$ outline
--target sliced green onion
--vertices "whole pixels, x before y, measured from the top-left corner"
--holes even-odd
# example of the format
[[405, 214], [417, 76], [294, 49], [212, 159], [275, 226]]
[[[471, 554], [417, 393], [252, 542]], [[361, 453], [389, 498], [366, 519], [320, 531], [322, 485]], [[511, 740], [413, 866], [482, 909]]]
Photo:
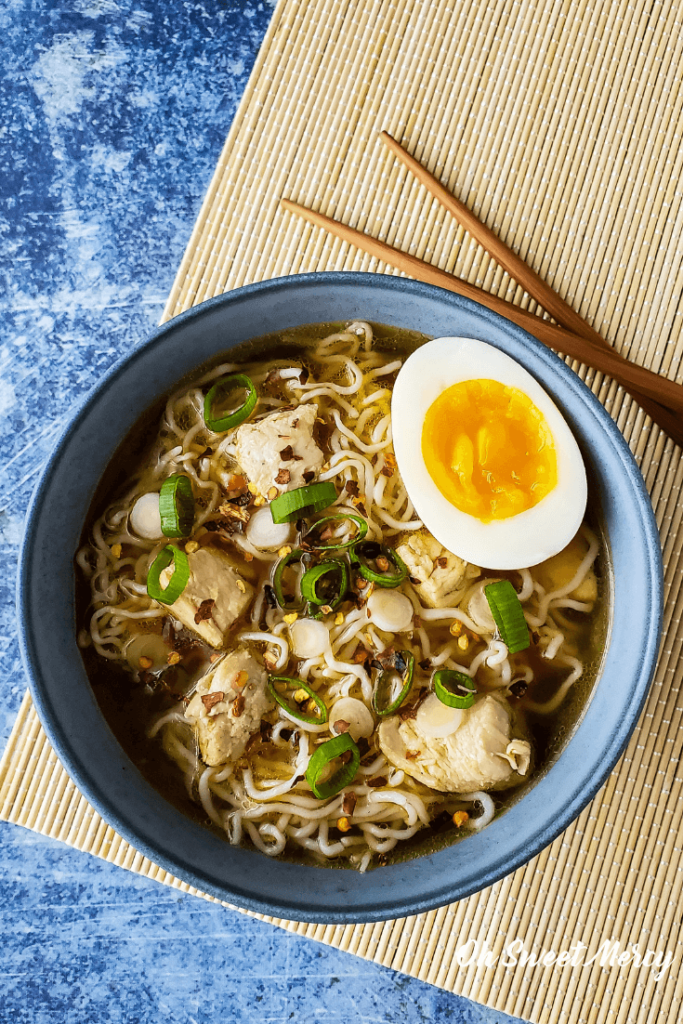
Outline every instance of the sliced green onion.
[[164, 481], [159, 496], [159, 507], [162, 531], [166, 537], [185, 537], [190, 535], [194, 522], [194, 499], [190, 479], [184, 474], [173, 474]]
[[277, 524], [292, 522], [300, 518], [305, 518], [330, 506], [337, 499], [337, 490], [335, 484], [330, 481], [311, 484], [282, 493], [270, 503], [270, 508], [273, 522]]
[[306, 553], [301, 549], [293, 549], [293, 550], [279, 561], [275, 568], [272, 584], [273, 589], [278, 605], [286, 611], [301, 611], [304, 606], [304, 599], [296, 596], [290, 600], [285, 597], [283, 589], [283, 579], [284, 573], [288, 566], [295, 562], [299, 562]]
[[397, 711], [407, 697], [412, 685], [415, 659], [411, 652], [405, 650], [396, 653], [395, 658], [401, 658], [405, 665], [401, 678], [402, 684], [398, 695], [394, 697], [394, 682], [395, 674], [399, 671], [397, 667], [383, 669], [377, 679], [372, 697], [373, 709], [378, 716], [382, 717], [392, 714]]
[[[190, 577], [190, 570], [188, 558], [185, 552], [173, 545], [168, 545], [163, 548], [150, 567], [147, 578], [147, 594], [155, 600], [168, 605], [172, 605], [182, 593]], [[174, 571], [166, 588], [162, 588], [160, 578], [163, 571], [174, 562]]]
[[[204, 399], [204, 419], [207, 426], [212, 432], [223, 432], [241, 423], [248, 418], [255, 407], [258, 399], [256, 389], [251, 379], [243, 374], [233, 374], [219, 379], [211, 388]], [[233, 412], [222, 416], [214, 414], [214, 405], [234, 391], [241, 389], [246, 390], [247, 396], [243, 404]]]
[[[360, 765], [360, 751], [348, 731], [333, 738], [320, 745], [311, 756], [305, 775], [306, 780], [317, 799], [327, 799], [335, 795], [352, 782]], [[351, 752], [351, 759], [346, 763], [341, 765], [329, 778], [323, 779], [331, 762], [347, 752]]]
[[510, 653], [516, 653], [529, 647], [530, 643], [529, 631], [517, 593], [509, 580], [502, 580], [485, 587], [485, 593], [492, 615], [502, 639]]
[[[328, 722], [328, 713], [327, 706], [318, 694], [301, 679], [282, 676], [276, 676], [270, 675], [268, 679], [268, 689], [274, 700], [293, 717], [308, 724], [322, 724]], [[309, 715], [304, 713], [294, 704], [288, 700], [288, 691], [293, 690], [303, 690], [316, 705], [319, 711], [318, 715]], [[284, 684], [285, 692], [279, 692], [276, 688], [276, 684]]]
[[[317, 606], [325, 605], [333, 609], [339, 605], [348, 589], [349, 581], [349, 575], [347, 566], [345, 562], [337, 559], [329, 559], [305, 571], [300, 583], [301, 593], [304, 599]], [[322, 593], [318, 588], [322, 585]]]
[[[355, 544], [351, 550], [351, 559], [353, 567], [365, 579], [379, 587], [396, 589], [408, 576], [408, 569], [395, 550], [386, 546], [373, 541], [362, 541]], [[382, 568], [377, 563], [378, 558], [386, 561], [388, 568]]]
[[473, 706], [476, 692], [476, 685], [471, 677], [460, 671], [443, 669], [435, 672], [433, 677], [434, 691], [439, 700], [446, 706], [465, 710]]
[[[303, 539], [308, 548], [315, 550], [339, 550], [348, 548], [362, 540], [368, 532], [368, 525], [367, 521], [357, 516], [346, 513], [340, 513], [317, 520]], [[356, 526], [355, 534], [347, 541], [336, 540], [332, 538], [329, 543], [316, 542], [314, 538], [325, 525], [350, 519]]]

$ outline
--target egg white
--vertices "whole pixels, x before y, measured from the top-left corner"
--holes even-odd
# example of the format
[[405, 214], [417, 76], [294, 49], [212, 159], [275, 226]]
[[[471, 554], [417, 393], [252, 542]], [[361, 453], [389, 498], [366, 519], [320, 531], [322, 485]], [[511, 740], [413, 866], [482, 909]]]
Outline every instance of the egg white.
[[[446, 337], [432, 340], [419, 348], [409, 357], [398, 374], [392, 397], [392, 420], [394, 447], [399, 472], [418, 515], [426, 527], [445, 548], [467, 561], [485, 568], [516, 569], [535, 565], [563, 549], [575, 535], [583, 519], [587, 501], [587, 484], [585, 466], [574, 436], [556, 405], [534, 378], [516, 361], [495, 347], [475, 339]], [[459, 510], [444, 497], [427, 470], [422, 453], [422, 432], [427, 411], [440, 394], [453, 385], [470, 379], [491, 379], [523, 391], [543, 414], [553, 436], [557, 458], [557, 483], [554, 489], [535, 506], [512, 517], [487, 523]]]

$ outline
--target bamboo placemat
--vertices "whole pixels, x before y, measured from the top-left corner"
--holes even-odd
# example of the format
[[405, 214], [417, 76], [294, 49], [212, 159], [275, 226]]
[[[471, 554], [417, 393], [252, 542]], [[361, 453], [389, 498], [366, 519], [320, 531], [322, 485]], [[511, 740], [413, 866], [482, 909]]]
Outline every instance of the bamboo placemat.
[[[384, 128], [401, 140], [628, 357], [680, 380], [683, 264], [681, 180], [683, 111], [681, 7], [640, 0], [323, 0], [280, 0], [167, 304], [164, 320], [206, 298], [248, 282], [289, 273], [330, 269], [389, 271], [386, 266], [279, 211], [278, 198], [286, 196], [360, 228], [524, 306], [535, 306], [380, 146], [376, 133]], [[681, 997], [681, 781], [676, 772], [681, 751], [683, 516], [681, 454], [620, 389], [585, 367], [575, 367], [618, 422], [642, 468], [660, 527], [666, 567], [665, 635], [658, 672], [639, 728], [606, 785], [574, 824], [534, 861], [480, 894], [430, 914], [383, 924], [329, 928], [271, 919], [272, 923], [389, 966], [533, 1022], [678, 1022]], [[143, 858], [107, 826], [79, 794], [55, 758], [27, 695], [0, 767], [0, 816], [185, 891], [196, 892]], [[609, 939], [676, 956], [658, 982], [651, 967], [602, 962], [595, 955]], [[576, 965], [504, 965], [501, 954], [515, 939], [529, 954], [572, 952]], [[488, 946], [491, 960], [464, 966], [472, 939]]]

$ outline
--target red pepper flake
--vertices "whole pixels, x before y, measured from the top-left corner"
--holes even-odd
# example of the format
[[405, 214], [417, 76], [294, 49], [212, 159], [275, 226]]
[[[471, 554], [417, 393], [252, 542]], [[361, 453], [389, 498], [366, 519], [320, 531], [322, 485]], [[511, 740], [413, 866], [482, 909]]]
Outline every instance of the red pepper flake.
[[364, 664], [370, 657], [370, 653], [360, 642], [353, 653], [352, 660], [355, 664]]
[[242, 474], [234, 474], [229, 478], [228, 485], [228, 494], [231, 499], [237, 497], [243, 497], [247, 494], [248, 488], [248, 483], [246, 477]]
[[396, 457], [390, 453], [385, 453], [385, 463], [381, 471], [382, 475], [388, 477], [392, 476], [397, 467]]
[[421, 752], [420, 750], [415, 751], [411, 750], [407, 750], [405, 755], [407, 760], [415, 760], [420, 756]]
[[233, 717], [237, 718], [241, 716], [244, 710], [245, 706], [245, 698], [243, 694], [239, 694], [233, 701], [231, 705]]
[[385, 776], [379, 776], [372, 779], [367, 780], [367, 786], [375, 788], [385, 786], [389, 783]]
[[347, 493], [357, 498], [360, 494], [358, 482], [352, 480], [348, 480], [345, 485], [345, 489]]
[[270, 741], [272, 737], [272, 725], [265, 720], [261, 720], [259, 729], [261, 740], [265, 743]]
[[420, 706], [424, 701], [429, 691], [427, 687], [421, 687], [418, 693], [417, 698], [412, 704], [402, 706], [397, 713], [402, 722], [411, 719], [415, 719], [418, 710]]
[[245, 749], [245, 753], [250, 753], [259, 745], [263, 742], [262, 732], [258, 731], [253, 733], [247, 742]]
[[291, 461], [293, 458], [293, 448], [290, 444], [280, 451], [280, 457], [282, 461]]
[[441, 556], [436, 558], [434, 564], [434, 568], [438, 567], [441, 568], [447, 568], [447, 561], [448, 561], [446, 556]]
[[249, 522], [250, 516], [250, 512], [244, 507], [239, 506], [230, 502], [227, 502], [218, 507], [218, 512], [228, 520], [234, 520], [245, 523]]
[[403, 721], [411, 720], [416, 718], [417, 710], [417, 705], [405, 705], [399, 709], [398, 714], [399, 718]]
[[291, 474], [289, 469], [281, 468], [275, 478], [275, 483], [281, 485], [285, 485], [289, 483], [291, 478]]
[[224, 700], [226, 694], [222, 691], [216, 691], [207, 694], [201, 695], [201, 700], [208, 713], [213, 707]]
[[384, 649], [384, 651], [376, 657], [382, 668], [395, 668], [395, 649], [391, 646]]
[[355, 793], [351, 792], [346, 792], [342, 798], [342, 811], [344, 815], [353, 815], [357, 802], [357, 797]]
[[200, 605], [194, 617], [195, 624], [200, 624], [201, 622], [212, 618], [212, 611], [215, 604], [215, 599], [205, 599]]
[[333, 723], [333, 727], [336, 733], [339, 734], [345, 733], [349, 731], [350, 725], [346, 720], [338, 719]]

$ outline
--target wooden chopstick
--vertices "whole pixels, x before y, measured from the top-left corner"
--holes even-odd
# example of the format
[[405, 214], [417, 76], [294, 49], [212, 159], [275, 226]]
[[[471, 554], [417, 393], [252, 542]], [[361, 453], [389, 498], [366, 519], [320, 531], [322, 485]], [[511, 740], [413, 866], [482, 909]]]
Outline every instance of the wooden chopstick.
[[591, 341], [563, 329], [417, 258], [321, 214], [286, 199], [281, 199], [281, 206], [311, 223], [324, 228], [334, 235], [425, 283], [439, 286], [474, 300], [516, 323], [544, 343], [611, 376], [640, 401], [642, 396], [666, 402], [669, 408], [658, 410], [656, 421], [678, 444], [683, 446], [683, 389], [680, 385], [628, 361], [611, 348], [605, 349]]
[[456, 220], [496, 261], [520, 285], [561, 325], [575, 334], [589, 339], [602, 346], [612, 347], [531, 268], [507, 246], [461, 202], [457, 199], [385, 130], [378, 134], [383, 142]]
[[[457, 221], [513, 279], [553, 317], [564, 328], [595, 343], [605, 349], [611, 349], [610, 344], [531, 268], [483, 223], [460, 201], [456, 198], [394, 138], [385, 130], [379, 133], [381, 140]], [[672, 424], [668, 427], [661, 421], [661, 410], [667, 406], [641, 393], [632, 392], [649, 415], [670, 433]]]

